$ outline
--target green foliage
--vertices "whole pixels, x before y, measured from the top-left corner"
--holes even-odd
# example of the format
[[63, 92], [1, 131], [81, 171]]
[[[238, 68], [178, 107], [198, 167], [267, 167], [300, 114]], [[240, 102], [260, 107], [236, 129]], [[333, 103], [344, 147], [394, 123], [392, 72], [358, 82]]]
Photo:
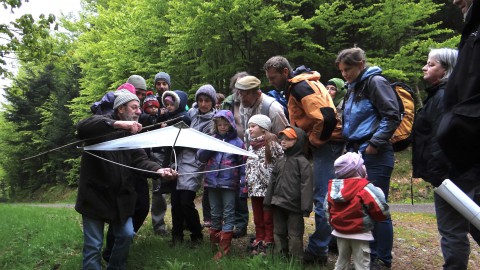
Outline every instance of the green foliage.
[[[0, 23], [0, 38], [2, 41], [0, 44], [0, 76], [12, 76], [5, 66], [7, 58], [13, 59], [17, 58], [24, 61], [33, 60], [40, 60], [44, 58], [48, 55], [49, 51], [43, 42], [46, 37], [48, 37], [50, 27], [55, 21], [55, 16], [51, 14], [47, 15], [41, 14], [38, 19], [34, 19], [31, 14], [25, 14], [9, 24]], [[23, 2], [19, 0], [1, 0], [0, 2], [5, 10], [9, 9], [13, 13], [15, 9], [20, 8]], [[55, 24], [55, 30], [57, 27]]]

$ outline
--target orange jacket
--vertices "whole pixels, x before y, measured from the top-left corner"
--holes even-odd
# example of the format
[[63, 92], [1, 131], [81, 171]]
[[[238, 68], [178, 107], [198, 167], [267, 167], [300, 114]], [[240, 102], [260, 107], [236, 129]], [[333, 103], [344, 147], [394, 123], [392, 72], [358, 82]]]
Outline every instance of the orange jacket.
[[315, 71], [311, 71], [300, 74], [289, 80], [291, 84], [287, 92], [288, 106], [291, 125], [296, 126], [304, 130], [307, 134], [311, 145], [318, 147], [329, 141], [343, 141], [342, 134], [342, 128], [340, 119], [337, 119], [336, 109], [330, 95], [324, 85], [319, 81], [320, 77], [319, 73]]

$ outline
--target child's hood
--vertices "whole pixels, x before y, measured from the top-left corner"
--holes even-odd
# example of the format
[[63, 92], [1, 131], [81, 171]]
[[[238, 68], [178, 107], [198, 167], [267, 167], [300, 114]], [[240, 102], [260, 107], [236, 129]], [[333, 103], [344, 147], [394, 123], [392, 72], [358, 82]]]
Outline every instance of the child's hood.
[[183, 91], [179, 90], [176, 90], [172, 91], [165, 91], [162, 95], [162, 103], [165, 108], [165, 99], [167, 96], [171, 96], [174, 102], [174, 103], [176, 110], [172, 114], [176, 114], [184, 111], [188, 101], [188, 95]]
[[[214, 120], [219, 118], [223, 118], [227, 120], [232, 127], [232, 132], [229, 132], [229, 137], [237, 137], [237, 130], [235, 120], [233, 114], [230, 110], [220, 110], [216, 112], [213, 118]], [[214, 133], [218, 133], [217, 130], [214, 130]], [[214, 125], [214, 129], [216, 129], [216, 125]]]
[[336, 202], [347, 202], [352, 200], [369, 182], [366, 178], [350, 178], [346, 179], [331, 179], [331, 191], [327, 194], [329, 198]]
[[301, 129], [297, 127], [291, 127], [295, 132], [297, 136], [297, 138], [296, 142], [291, 148], [287, 149], [284, 151], [285, 155], [289, 156], [300, 155], [304, 154], [305, 145], [307, 142], [307, 136], [305, 132]]

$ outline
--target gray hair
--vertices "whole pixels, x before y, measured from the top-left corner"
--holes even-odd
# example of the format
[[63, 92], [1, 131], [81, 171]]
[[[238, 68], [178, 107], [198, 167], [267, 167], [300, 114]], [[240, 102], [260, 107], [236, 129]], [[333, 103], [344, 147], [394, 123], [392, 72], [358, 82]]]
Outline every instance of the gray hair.
[[431, 49], [429, 53], [428, 57], [438, 62], [445, 70], [445, 74], [443, 78], [441, 80], [442, 82], [446, 82], [451, 74], [452, 73], [457, 61], [458, 52], [456, 49], [446, 48], [440, 48], [438, 49]]
[[293, 75], [293, 70], [289, 62], [285, 57], [278, 55], [279, 56], [274, 56], [269, 59], [264, 65], [263, 69], [266, 71], [271, 68], [274, 68], [278, 73], [282, 73], [285, 68], [289, 69], [288, 70], [289, 77]]

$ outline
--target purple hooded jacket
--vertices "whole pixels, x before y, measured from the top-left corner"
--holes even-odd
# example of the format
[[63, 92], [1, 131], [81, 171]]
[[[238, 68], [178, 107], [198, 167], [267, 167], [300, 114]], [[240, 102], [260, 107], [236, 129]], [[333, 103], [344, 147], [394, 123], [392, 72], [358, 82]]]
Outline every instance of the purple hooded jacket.
[[[216, 188], [237, 189], [241, 186], [244, 186], [245, 178], [245, 170], [243, 166], [230, 169], [211, 172], [209, 172], [205, 175], [204, 186], [210, 188]], [[204, 170], [206, 171], [222, 169], [234, 167], [245, 163], [245, 159], [243, 156], [234, 154], [205, 150], [199, 150], [197, 154], [200, 161], [203, 162], [208, 162]], [[232, 112], [228, 110], [220, 110], [215, 115], [213, 119], [223, 118], [227, 120], [233, 128], [224, 135], [220, 135], [215, 124], [212, 134], [217, 139], [222, 140], [245, 150], [244, 142], [239, 138], [237, 134], [235, 121]]]

